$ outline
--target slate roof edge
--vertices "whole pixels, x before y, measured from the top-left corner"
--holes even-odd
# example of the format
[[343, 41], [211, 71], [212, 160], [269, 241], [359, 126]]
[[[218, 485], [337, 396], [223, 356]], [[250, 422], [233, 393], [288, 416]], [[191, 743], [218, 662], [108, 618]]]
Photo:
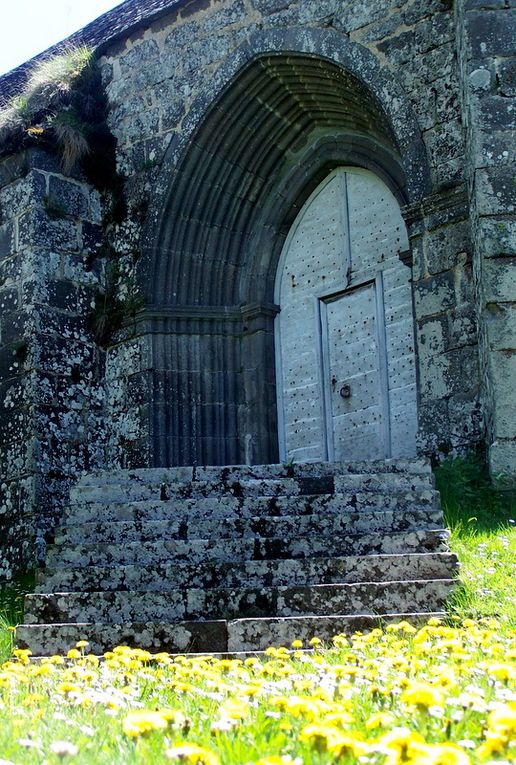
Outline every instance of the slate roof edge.
[[[58, 54], [69, 46], [90, 45], [99, 55], [109, 46], [141, 27], [146, 26], [154, 21], [187, 4], [195, 4], [196, 0], [125, 0], [69, 36], [10, 71], [0, 76], [0, 108], [23, 90], [26, 81], [34, 65], [38, 62], [52, 55]], [[124, 15], [129, 17], [123, 20]], [[117, 24], [117, 19], [122, 22]]]

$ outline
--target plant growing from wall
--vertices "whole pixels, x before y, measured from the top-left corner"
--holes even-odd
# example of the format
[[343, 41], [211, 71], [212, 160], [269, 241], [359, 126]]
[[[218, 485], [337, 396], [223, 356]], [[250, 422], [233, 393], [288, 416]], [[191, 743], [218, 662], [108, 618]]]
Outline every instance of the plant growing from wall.
[[[132, 215], [132, 229], [127, 237], [127, 207], [124, 190], [124, 180], [116, 168], [116, 140], [107, 126], [108, 104], [92, 48], [79, 47], [67, 49], [36, 64], [28, 78], [23, 91], [7, 105], [0, 117], [0, 156], [33, 147], [39, 147], [58, 155], [63, 174], [82, 173], [91, 184], [101, 192], [103, 200], [103, 241], [86, 263], [91, 268], [95, 259], [102, 259], [106, 266], [102, 270], [102, 286], [98, 289], [90, 325], [97, 341], [102, 346], [108, 345], [112, 337], [141, 307], [134, 280], [134, 268], [139, 252], [139, 223], [143, 212], [135, 209]], [[45, 210], [51, 218], [64, 217], [68, 212], [48, 195], [45, 199]]]

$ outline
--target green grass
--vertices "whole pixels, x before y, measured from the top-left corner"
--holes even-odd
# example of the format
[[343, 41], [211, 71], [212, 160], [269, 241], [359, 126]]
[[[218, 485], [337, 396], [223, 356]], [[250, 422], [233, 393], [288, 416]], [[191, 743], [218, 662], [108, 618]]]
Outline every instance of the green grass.
[[451, 531], [451, 548], [457, 555], [461, 565], [460, 572], [461, 584], [455, 592], [449, 604], [450, 612], [462, 618], [495, 617], [516, 627], [516, 598], [514, 594], [514, 578], [516, 571], [516, 495], [501, 478], [492, 483], [481, 459], [476, 457], [446, 460], [436, 469], [436, 482], [439, 489], [446, 522]]
[[513, 762], [516, 751], [516, 632], [492, 619], [450, 627], [434, 619], [418, 630], [405, 622], [346, 638], [343, 634], [323, 646], [319, 641], [312, 653], [282, 649], [269, 649], [266, 656], [232, 660], [210, 657], [173, 657], [120, 647], [106, 654], [104, 662], [85, 654], [88, 644], [80, 643], [64, 657], [54, 657], [32, 663], [26, 651], [17, 651], [14, 660], [0, 667], [0, 761], [25, 765], [56, 764], [61, 761], [77, 765], [137, 765], [172, 762], [199, 765], [355, 765], [482, 765]]
[[0, 115], [0, 133], [5, 130], [21, 129], [28, 126], [45, 105], [52, 104], [64, 93], [69, 91], [73, 83], [81, 74], [86, 67], [91, 66], [93, 55], [92, 49], [84, 46], [70, 48], [58, 55], [51, 56], [35, 64], [21, 93], [10, 101], [2, 111]]
[[14, 629], [23, 619], [23, 602], [25, 593], [33, 591], [34, 587], [34, 575], [31, 571], [30, 573], [16, 577], [9, 583], [0, 584], [0, 664], [11, 656], [14, 646]]

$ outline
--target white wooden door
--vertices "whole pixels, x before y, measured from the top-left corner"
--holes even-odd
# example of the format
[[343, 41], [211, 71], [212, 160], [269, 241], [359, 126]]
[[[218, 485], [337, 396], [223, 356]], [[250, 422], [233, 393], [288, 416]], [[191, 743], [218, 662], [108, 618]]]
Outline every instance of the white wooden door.
[[320, 301], [323, 372], [322, 379], [330, 382], [324, 388], [326, 418], [327, 456], [331, 461], [380, 459], [390, 455], [389, 409], [388, 390], [386, 373], [387, 365], [384, 328], [381, 316], [382, 308], [380, 300], [381, 280], [376, 280]]
[[338, 168], [318, 187], [302, 208], [287, 238], [278, 269], [276, 284], [276, 300], [281, 309], [276, 321], [278, 413], [281, 459], [301, 461], [324, 460], [374, 459], [414, 455], [417, 417], [415, 367], [410, 270], [399, 260], [399, 251], [408, 247], [406, 232], [397, 201], [385, 184], [371, 172], [356, 168]]

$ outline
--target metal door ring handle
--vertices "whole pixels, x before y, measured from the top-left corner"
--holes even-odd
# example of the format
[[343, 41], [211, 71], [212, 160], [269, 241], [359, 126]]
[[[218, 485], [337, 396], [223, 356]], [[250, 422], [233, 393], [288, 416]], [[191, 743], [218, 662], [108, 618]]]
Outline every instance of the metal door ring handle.
[[351, 395], [351, 390], [350, 385], [346, 384], [341, 387], [340, 392], [340, 396], [343, 398], [349, 398]]

